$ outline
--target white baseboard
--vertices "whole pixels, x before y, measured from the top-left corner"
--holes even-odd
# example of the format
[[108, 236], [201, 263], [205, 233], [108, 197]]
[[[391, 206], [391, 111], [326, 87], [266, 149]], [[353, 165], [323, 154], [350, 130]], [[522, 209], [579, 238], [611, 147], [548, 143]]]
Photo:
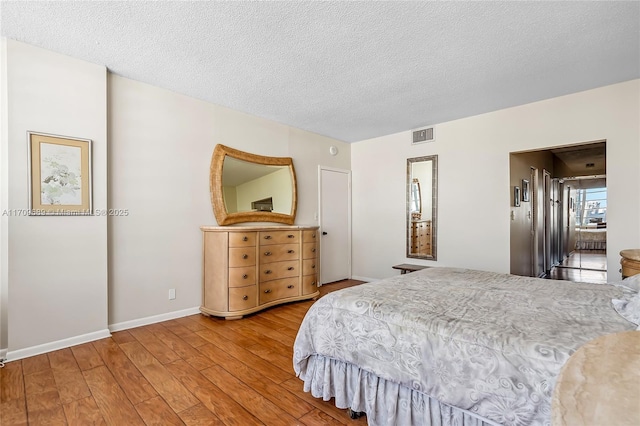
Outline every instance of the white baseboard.
[[200, 313], [199, 306], [178, 311], [171, 312], [128, 321], [118, 323], [109, 325], [109, 330], [112, 332], [120, 331], [133, 328], [156, 323], [169, 320], [183, 317]]
[[111, 335], [108, 329], [102, 330], [77, 336], [48, 343], [30, 347], [13, 351], [6, 352], [6, 357], [7, 361], [13, 361], [53, 351], [93, 341], [110, 337]]
[[366, 277], [360, 276], [352, 276], [352, 278], [350, 279], [363, 281], [370, 282], [377, 281], [378, 279]]
[[8, 362], [17, 360], [85, 343], [101, 339], [110, 337], [112, 332], [119, 331], [159, 322], [183, 317], [200, 313], [199, 307], [186, 309], [143, 318], [110, 325], [106, 329], [57, 341], [31, 347], [13, 351], [9, 351], [5, 349], [0, 350], [0, 360], [4, 359]]

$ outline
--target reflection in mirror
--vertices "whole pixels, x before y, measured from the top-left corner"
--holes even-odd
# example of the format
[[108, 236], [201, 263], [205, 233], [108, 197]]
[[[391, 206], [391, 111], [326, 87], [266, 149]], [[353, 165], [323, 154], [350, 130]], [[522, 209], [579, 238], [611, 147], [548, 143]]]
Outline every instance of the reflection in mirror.
[[245, 222], [274, 222], [288, 224], [293, 224], [295, 219], [297, 197], [295, 172], [291, 158], [285, 157], [270, 157], [251, 154], [221, 145], [216, 145], [212, 158], [210, 173], [210, 187], [212, 204], [218, 225], [226, 225]]
[[420, 184], [418, 178], [413, 178], [412, 182], [411, 191], [411, 213], [412, 219], [421, 219], [422, 206]]
[[224, 203], [227, 213], [260, 211], [290, 214], [293, 200], [291, 174], [288, 166], [277, 166], [257, 164], [226, 156], [224, 160], [223, 169], [222, 184]]
[[436, 260], [436, 236], [437, 202], [437, 156], [427, 156], [407, 159], [407, 257]]

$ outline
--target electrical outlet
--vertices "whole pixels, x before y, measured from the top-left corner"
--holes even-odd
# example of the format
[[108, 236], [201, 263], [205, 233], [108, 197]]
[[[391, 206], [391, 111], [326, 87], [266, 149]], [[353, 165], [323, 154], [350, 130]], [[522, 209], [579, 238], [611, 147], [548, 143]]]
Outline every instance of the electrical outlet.
[[176, 290], [174, 289], [169, 289], [169, 300], [174, 300], [176, 297]]

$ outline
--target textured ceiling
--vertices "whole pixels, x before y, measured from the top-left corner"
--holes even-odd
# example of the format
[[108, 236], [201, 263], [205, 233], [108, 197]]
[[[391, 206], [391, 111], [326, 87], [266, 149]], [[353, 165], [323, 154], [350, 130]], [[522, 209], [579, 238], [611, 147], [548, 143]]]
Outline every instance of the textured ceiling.
[[640, 77], [640, 2], [201, 2], [86, 2], [0, 2], [0, 29], [3, 36], [106, 66], [111, 72], [187, 95], [348, 142], [385, 135], [628, 80]]

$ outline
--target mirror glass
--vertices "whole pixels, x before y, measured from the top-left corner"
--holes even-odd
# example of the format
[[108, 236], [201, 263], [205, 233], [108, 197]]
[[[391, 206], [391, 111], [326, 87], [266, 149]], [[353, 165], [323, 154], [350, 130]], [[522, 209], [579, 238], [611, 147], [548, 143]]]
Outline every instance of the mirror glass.
[[407, 235], [406, 254], [408, 258], [416, 258], [436, 260], [437, 188], [437, 156], [425, 156], [423, 157], [411, 158], [407, 160], [407, 205], [406, 209], [407, 219]]
[[221, 145], [217, 145], [212, 158], [210, 174], [210, 184], [212, 203], [215, 215], [219, 225], [247, 222], [273, 222], [293, 224], [296, 210], [296, 184], [295, 173], [291, 158], [283, 157], [270, 157], [251, 154]]
[[293, 200], [291, 173], [288, 166], [277, 166], [258, 164], [236, 159], [232, 157], [226, 156], [223, 165], [222, 185], [224, 202], [225, 207], [228, 213], [260, 211], [290, 214]]

